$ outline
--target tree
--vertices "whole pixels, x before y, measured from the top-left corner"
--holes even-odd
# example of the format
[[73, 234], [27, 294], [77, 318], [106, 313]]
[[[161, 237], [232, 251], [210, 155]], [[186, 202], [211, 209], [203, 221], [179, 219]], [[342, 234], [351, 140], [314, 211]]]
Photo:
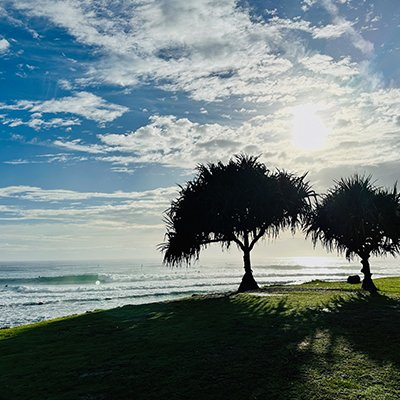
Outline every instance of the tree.
[[310, 198], [313, 194], [309, 184], [305, 180], [305, 176], [298, 177], [284, 171], [270, 172], [264, 164], [258, 161], [258, 157], [239, 155], [229, 161], [226, 165], [221, 162], [198, 166], [195, 178], [180, 189], [178, 198], [171, 203], [171, 207], [166, 212], [165, 221], [167, 225], [166, 242], [159, 246], [164, 253], [164, 262], [169, 265], [189, 264], [192, 259], [198, 259], [200, 251], [212, 243], [219, 242], [223, 248], [228, 248], [234, 243], [242, 252], [245, 272], [238, 291], [259, 289], [252, 273], [250, 254], [257, 241], [266, 235], [276, 237], [283, 228], [290, 227], [294, 230], [310, 207]]
[[315, 245], [318, 240], [330, 251], [335, 249], [340, 253], [344, 253], [348, 261], [356, 255], [360, 257], [362, 267], [361, 271], [364, 275], [362, 287], [371, 292], [378, 291], [372, 280], [369, 261], [370, 255], [383, 255], [389, 253], [393, 255], [400, 250], [400, 197], [395, 187], [390, 191], [386, 189], [376, 187], [371, 181], [371, 177], [366, 177], [355, 175], [347, 179], [341, 179], [317, 203], [313, 213], [309, 214], [309, 218], [306, 229], [307, 235], [310, 235]]

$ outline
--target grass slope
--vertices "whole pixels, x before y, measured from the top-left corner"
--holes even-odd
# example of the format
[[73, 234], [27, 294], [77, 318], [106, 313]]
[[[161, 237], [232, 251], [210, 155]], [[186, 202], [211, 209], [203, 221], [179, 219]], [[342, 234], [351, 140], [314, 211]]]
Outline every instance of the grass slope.
[[400, 278], [386, 278], [375, 281], [382, 292], [377, 296], [370, 296], [346, 284], [315, 282], [299, 286], [288, 293], [283, 286], [267, 296], [239, 295], [218, 298], [198, 297], [172, 302], [118, 308], [34, 324], [0, 331], [0, 399], [207, 399], [400, 399]]

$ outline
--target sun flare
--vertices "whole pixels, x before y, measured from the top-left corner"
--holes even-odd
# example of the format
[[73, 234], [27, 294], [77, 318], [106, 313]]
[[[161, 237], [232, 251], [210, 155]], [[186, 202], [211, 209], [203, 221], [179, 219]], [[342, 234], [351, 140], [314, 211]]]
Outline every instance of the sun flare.
[[317, 112], [318, 108], [312, 104], [298, 105], [292, 109], [293, 116], [292, 139], [294, 145], [300, 149], [309, 150], [317, 150], [324, 147], [330, 132]]

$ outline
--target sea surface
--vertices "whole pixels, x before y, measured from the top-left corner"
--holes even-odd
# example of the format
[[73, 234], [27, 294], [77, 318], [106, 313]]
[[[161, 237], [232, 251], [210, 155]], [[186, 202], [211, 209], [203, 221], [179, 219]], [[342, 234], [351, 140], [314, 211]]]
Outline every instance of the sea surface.
[[[141, 304], [182, 298], [190, 295], [230, 291], [238, 288], [243, 272], [241, 264], [218, 262], [204, 264], [200, 263], [190, 267], [176, 268], [167, 268], [159, 262], [137, 262], [131, 261], [99, 262], [24, 262], [0, 263], [0, 327], [9, 327], [99, 309], [106, 309], [131, 304]], [[301, 283], [315, 279], [332, 280], [344, 280], [348, 275], [359, 273], [360, 266], [358, 262], [348, 262], [344, 259], [325, 257], [270, 258], [263, 264], [253, 264], [253, 274], [260, 285]], [[400, 259], [383, 258], [371, 261], [373, 277], [392, 276], [400, 275]]]

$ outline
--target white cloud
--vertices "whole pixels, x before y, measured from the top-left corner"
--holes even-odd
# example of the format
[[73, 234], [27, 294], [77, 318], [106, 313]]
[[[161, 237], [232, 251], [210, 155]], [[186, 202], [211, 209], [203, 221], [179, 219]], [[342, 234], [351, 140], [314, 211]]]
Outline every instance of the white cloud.
[[67, 90], [72, 90], [73, 86], [72, 88], [71, 82], [67, 81], [69, 80], [64, 79], [60, 79], [58, 82], [58, 84], [62, 89]]
[[89, 145], [80, 143], [83, 141], [81, 139], [77, 139], [70, 141], [65, 141], [58, 139], [53, 142], [53, 144], [59, 147], [61, 147], [68, 150], [75, 151], [79, 151], [94, 154], [100, 154], [106, 152], [107, 149], [104, 146], [96, 144]]
[[112, 167], [111, 169], [113, 172], [127, 174], [132, 175], [135, 171], [135, 169], [133, 169], [125, 167]]
[[102, 161], [109, 162], [113, 164], [114, 165], [127, 166], [136, 162], [137, 160], [138, 159], [132, 156], [123, 156], [117, 155], [119, 156], [114, 156], [98, 157], [97, 160]]
[[[327, 146], [310, 154], [296, 147], [292, 139], [293, 120], [292, 107], [285, 108], [265, 116], [255, 116], [237, 126], [228, 127], [218, 123], [200, 124], [185, 118], [177, 118], [173, 116], [152, 116], [148, 125], [126, 134], [111, 134], [99, 135], [100, 144], [94, 145], [81, 143], [79, 151], [95, 152], [99, 145], [106, 156], [98, 156], [97, 160], [108, 162], [116, 166], [130, 167], [145, 163], [154, 163], [192, 170], [196, 164], [220, 160], [225, 161], [233, 155], [242, 152], [261, 155], [268, 165], [300, 171], [310, 171], [317, 175], [321, 167], [359, 166], [399, 160], [400, 140], [396, 137], [400, 132], [398, 118], [400, 107], [398, 91], [393, 90], [390, 95], [385, 91], [374, 93], [360, 92], [351, 96], [342, 96], [340, 104], [336, 104], [336, 100], [328, 101], [318, 106], [314, 103], [322, 122], [330, 131]], [[74, 146], [66, 141], [65, 146]], [[382, 110], [377, 114], [374, 110]]]
[[130, 200], [130, 201], [144, 203], [148, 205], [155, 204], [165, 204], [166, 200], [164, 199], [170, 199], [172, 194], [176, 192], [176, 188], [169, 187], [167, 188], [159, 188], [152, 190], [137, 192], [126, 192], [122, 191], [108, 192], [82, 192], [60, 189], [55, 189], [53, 190], [30, 186], [8, 186], [0, 188], [0, 198], [11, 198], [36, 202], [75, 201], [79, 200], [102, 199], [107, 199]]
[[16, 165], [28, 164], [31, 163], [29, 160], [21, 159], [14, 159], [16, 160], [4, 161], [5, 164]]
[[[332, 23], [317, 26], [299, 17], [291, 19], [279, 17], [276, 12], [270, 13], [269, 20], [252, 19], [246, 7], [238, 7], [236, 0], [199, 0], [195, 2], [184, 0], [113, 1], [43, 0], [20, 0], [12, 2], [15, 8], [31, 16], [46, 17], [53, 23], [66, 29], [80, 43], [97, 47], [100, 57], [89, 68], [86, 75], [73, 83], [67, 82], [68, 86], [110, 83], [130, 87], [148, 81], [167, 91], [186, 91], [193, 100], [215, 101], [235, 96], [254, 103], [270, 103], [279, 102], [285, 105], [307, 95], [308, 86], [287, 86], [285, 80], [295, 81], [298, 77], [309, 82], [313, 80], [312, 68], [297, 70], [298, 60], [308, 57], [303, 38], [298, 37], [298, 33], [308, 35], [310, 43], [315, 39], [333, 40], [343, 36], [365, 54], [369, 56], [373, 50], [373, 45], [362, 37], [354, 27], [354, 23], [343, 18], [339, 13], [339, 8], [330, 0], [303, 0], [303, 6], [307, 9], [317, 4], [325, 7], [332, 17]], [[345, 61], [329, 62], [329, 75], [342, 78], [356, 75], [358, 70], [353, 65], [349, 54]], [[322, 83], [317, 79], [311, 86], [316, 87]], [[330, 81], [324, 81], [323, 86], [329, 87]], [[96, 116], [103, 122], [108, 119]]]
[[230, 128], [217, 124], [202, 124], [194, 123], [187, 119], [178, 119], [172, 116], [155, 116], [150, 119], [150, 124], [126, 135], [112, 134], [98, 136], [101, 141], [109, 150], [134, 154], [137, 162], [150, 162], [176, 166], [187, 167], [189, 159], [191, 167], [198, 162], [202, 162], [222, 156], [226, 159], [226, 154], [231, 154], [247, 145], [246, 139], [240, 136], [240, 133]]
[[331, 0], [321, 0], [321, 3], [325, 8], [332, 16], [334, 25], [328, 26], [319, 30], [319, 34], [326, 37], [332, 35], [333, 38], [341, 36], [340, 34], [346, 34], [349, 38], [354, 47], [358, 49], [363, 53], [367, 55], [371, 55], [373, 53], [374, 47], [373, 43], [367, 40], [354, 28], [352, 23], [351, 23], [340, 15], [339, 9], [335, 3]]
[[76, 156], [69, 153], [56, 153], [52, 154], [42, 154], [37, 156], [30, 159], [20, 159], [22, 158], [4, 161], [5, 164], [15, 165], [26, 164], [40, 164], [63, 163], [69, 163], [69, 164], [78, 162], [87, 161], [89, 157], [83, 156]]
[[[112, 121], [124, 114], [129, 110], [127, 107], [107, 102], [107, 101], [100, 97], [88, 92], [77, 92], [72, 96], [43, 101], [36, 101], [20, 100], [13, 104], [0, 104], [0, 109], [11, 110], [27, 110], [32, 113], [46, 114], [63, 113], [78, 115], [88, 119], [94, 120], [100, 123], [104, 123]], [[42, 122], [38, 119], [29, 122], [34, 126], [50, 124], [52, 122]], [[65, 126], [62, 119], [53, 119], [53, 124], [60, 123], [58, 126]], [[73, 120], [68, 120], [70, 125]]]
[[[48, 0], [31, 1], [20, 0], [13, 3], [15, 7], [33, 16], [45, 16], [55, 24], [66, 28], [79, 42], [99, 48], [103, 57], [91, 67], [86, 77], [79, 79], [80, 84], [104, 82], [126, 86], [134, 86], [140, 82], [149, 80], [166, 90], [185, 90], [193, 99], [212, 101], [233, 96], [242, 96], [248, 101], [258, 102], [269, 101], [265, 96], [265, 85], [272, 90], [271, 97], [273, 101], [279, 100], [288, 101], [293, 98], [292, 94], [274, 95], [276, 82], [287, 76], [295, 77], [298, 72], [292, 68], [299, 54], [303, 52], [303, 42], [295, 39], [291, 32], [301, 32], [320, 37], [337, 37], [345, 32], [353, 34], [350, 22], [343, 21], [324, 27], [317, 27], [300, 18], [284, 19], [274, 15], [267, 22], [251, 19], [248, 11], [233, 0], [199, 0], [193, 3], [182, 0], [164, 0], [120, 2], [103, 1], [101, 5], [96, 2]], [[308, 1], [306, 6], [311, 6], [312, 2]]]
[[357, 64], [353, 62], [347, 57], [343, 58], [337, 62], [331, 57], [327, 55], [319, 54], [314, 55], [310, 56], [300, 59], [300, 63], [304, 65], [306, 68], [315, 73], [330, 75], [336, 77], [343, 79], [347, 79], [359, 74], [359, 69]]
[[308, 11], [308, 9], [314, 5], [318, 0], [303, 0], [302, 3], [302, 7], [303, 11]]
[[[7, 10], [0, 5], [0, 17], [1, 17], [8, 22], [13, 26], [20, 27], [24, 28], [27, 32], [29, 32], [34, 39], [36, 39], [40, 38], [40, 36], [36, 31], [32, 29], [20, 18], [14, 18], [7, 12], [10, 11], [10, 7], [9, 9], [10, 4], [7, 4]], [[3, 3], [5, 3], [4, 0]]]
[[72, 119], [54, 118], [46, 121], [40, 117], [34, 116], [36, 114], [32, 114], [31, 120], [25, 121], [21, 120], [23, 119], [17, 118], [7, 118], [4, 116], [0, 116], [0, 119], [4, 125], [7, 125], [11, 127], [15, 127], [19, 126], [24, 125], [28, 126], [36, 130], [44, 129], [48, 129], [58, 127], [70, 127], [76, 125], [80, 125], [80, 121], [76, 118]]
[[5, 53], [9, 50], [10, 46], [10, 45], [9, 41], [3, 38], [1, 39], [0, 40], [0, 54]]
[[400, 88], [392, 88], [390, 89], [382, 89], [371, 92], [366, 92], [361, 94], [360, 99], [360, 106], [367, 108], [372, 108], [376, 111], [370, 115], [370, 118], [375, 118], [379, 120], [384, 120], [390, 124], [394, 123], [394, 127], [399, 127], [400, 119], [399, 120], [400, 112]]
[[344, 20], [340, 20], [335, 24], [330, 24], [314, 30], [313, 37], [319, 39], [331, 39], [338, 38], [342, 36], [347, 33], [351, 32], [353, 30], [352, 25], [350, 21]]
[[26, 123], [26, 125], [30, 126], [32, 128], [37, 130], [43, 128], [66, 127], [77, 125], [80, 125], [80, 121], [77, 119], [71, 119], [53, 118], [47, 121], [44, 120], [40, 118], [32, 118], [31, 120]]
[[[163, 116], [152, 116], [148, 125], [126, 134], [104, 134], [98, 136], [100, 142], [96, 144], [89, 144], [76, 141], [57, 141], [53, 144], [66, 148], [91, 154], [102, 153], [107, 155], [97, 157], [97, 160], [111, 163], [116, 166], [122, 166], [126, 167], [144, 163], [156, 163], [169, 166], [191, 169], [198, 163], [222, 159], [226, 160], [234, 154], [241, 152], [262, 153], [271, 153], [276, 152], [275, 160], [281, 152], [278, 147], [289, 140], [288, 131], [290, 127], [287, 111], [263, 117], [259, 116], [253, 118], [237, 127], [228, 127], [217, 123], [201, 124], [193, 122], [186, 118], [177, 118], [171, 115]], [[266, 141], [269, 142], [267, 152]]]
[[[313, 168], [322, 160], [314, 154], [312, 159], [293, 156], [290, 139], [290, 107], [300, 104], [325, 104], [326, 120], [333, 128], [332, 139], [324, 160], [327, 164], [362, 163], [368, 158], [362, 154], [356, 159], [351, 154], [355, 147], [339, 148], [345, 142], [363, 143], [368, 150], [378, 135], [398, 131], [396, 101], [386, 105], [385, 96], [393, 97], [389, 90], [382, 89], [380, 82], [361, 58], [370, 56], [374, 46], [356, 30], [357, 23], [341, 16], [339, 7], [331, 0], [306, 0], [301, 4], [306, 8], [322, 5], [332, 18], [327, 25], [316, 25], [299, 17], [291, 19], [281, 18], [273, 11], [267, 21], [250, 17], [249, 12], [232, 0], [200, 0], [192, 3], [182, 0], [159, 0], [120, 2], [103, 1], [17, 0], [13, 6], [29, 15], [46, 17], [57, 26], [64, 27], [79, 42], [96, 47], [99, 57], [80, 83], [106, 82], [129, 86], [148, 81], [166, 90], [174, 91], [185, 90], [194, 100], [206, 100], [210, 102], [199, 111], [211, 117], [213, 109], [212, 100], [233, 99], [235, 109], [251, 110], [253, 118], [243, 111], [226, 126], [219, 122], [200, 124], [188, 119], [171, 116], [153, 116], [148, 124], [130, 133], [98, 135], [98, 142], [88, 143], [81, 140], [56, 140], [54, 144], [65, 149], [97, 155], [97, 159], [111, 163], [114, 171], [129, 172], [139, 163], [157, 163], [187, 168], [199, 162], [228, 157], [234, 153], [249, 150], [267, 155], [280, 166], [289, 164], [295, 167]], [[68, 112], [101, 122], [114, 120], [127, 111], [127, 107], [111, 104], [87, 91], [72, 96], [43, 102], [20, 102], [8, 108], [27, 109], [33, 114]], [[357, 63], [348, 54], [340, 58], [310, 50], [314, 39], [332, 40], [342, 38], [363, 52], [357, 54]], [[379, 162], [385, 157], [377, 153], [378, 145], [370, 151], [372, 161]], [[389, 147], [393, 145], [392, 138], [385, 152], [390, 160], [395, 157]], [[235, 116], [231, 109], [221, 109], [224, 116]], [[60, 81], [62, 87], [74, 87], [76, 83]], [[15, 118], [13, 123], [17, 125], [24, 122]], [[42, 117], [33, 117], [31, 124]]]

